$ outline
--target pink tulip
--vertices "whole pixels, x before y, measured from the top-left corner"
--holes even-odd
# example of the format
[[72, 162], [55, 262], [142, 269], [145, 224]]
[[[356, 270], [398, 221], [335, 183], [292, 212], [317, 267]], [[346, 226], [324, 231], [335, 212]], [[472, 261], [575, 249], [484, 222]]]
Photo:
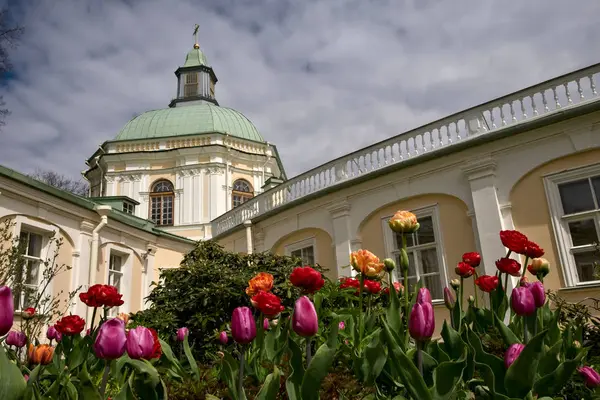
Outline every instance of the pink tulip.
[[344, 321], [340, 321], [338, 325], [339, 330], [344, 330], [345, 328], [345, 323]]
[[95, 353], [98, 358], [110, 360], [120, 358], [125, 353], [127, 340], [126, 335], [124, 322], [116, 317], [108, 320], [102, 324], [99, 330], [93, 347]]
[[314, 306], [308, 297], [302, 296], [296, 301], [292, 318], [292, 328], [299, 336], [308, 337], [315, 335], [318, 331], [318, 317]]
[[12, 331], [10, 331], [6, 339], [6, 344], [10, 346], [14, 346], [18, 348], [22, 348], [27, 343], [27, 339], [26, 335], [22, 332]]
[[505, 367], [508, 369], [518, 357], [525, 347], [523, 344], [515, 343], [517, 344], [512, 344], [507, 350], [505, 354], [504, 359]]
[[420, 303], [417, 300], [409, 316], [409, 333], [416, 341], [421, 342], [430, 339], [433, 334], [435, 327], [435, 319], [432, 304], [428, 302]]
[[536, 308], [538, 308], [542, 307], [545, 303], [546, 298], [545, 291], [544, 287], [542, 283], [538, 281], [532, 283], [528, 288], [531, 292], [533, 296]]
[[529, 288], [523, 287], [518, 287], [513, 290], [511, 296], [511, 302], [512, 308], [517, 315], [522, 316], [528, 316], [533, 314], [536, 310], [536, 306], [534, 297]]
[[226, 331], [222, 331], [219, 336], [219, 341], [220, 341], [222, 345], [227, 345], [229, 340], [228, 336]]
[[421, 304], [426, 303], [432, 303], [432, 298], [430, 292], [427, 288], [420, 288], [417, 295], [417, 298], [416, 302]]
[[444, 287], [444, 302], [447, 309], [451, 310], [454, 308], [456, 301], [451, 291], [448, 287]]
[[246, 307], [237, 307], [233, 312], [231, 326], [231, 334], [236, 342], [242, 344], [247, 344], [253, 341], [256, 336], [256, 324], [250, 308]]
[[50, 340], [56, 340], [56, 342], [60, 342], [62, 339], [62, 334], [59, 332], [58, 332], [54, 325], [48, 327], [46, 337]]
[[182, 342], [184, 341], [187, 336], [188, 336], [189, 332], [188, 328], [184, 327], [182, 327], [177, 330], [177, 341]]
[[265, 331], [269, 329], [270, 326], [269, 321], [267, 318], [264, 318], [263, 324], [263, 328]]
[[592, 389], [595, 388], [600, 387], [600, 374], [592, 368], [588, 366], [585, 366], [578, 369], [578, 371], [584, 380], [587, 387]]
[[127, 333], [126, 350], [130, 358], [135, 359], [150, 359], [153, 353], [154, 342], [154, 338], [151, 331], [147, 328], [142, 326], [138, 326]]
[[13, 296], [12, 292], [10, 288], [6, 286], [0, 286], [0, 336], [6, 335], [10, 330], [12, 328], [14, 315], [14, 303]]

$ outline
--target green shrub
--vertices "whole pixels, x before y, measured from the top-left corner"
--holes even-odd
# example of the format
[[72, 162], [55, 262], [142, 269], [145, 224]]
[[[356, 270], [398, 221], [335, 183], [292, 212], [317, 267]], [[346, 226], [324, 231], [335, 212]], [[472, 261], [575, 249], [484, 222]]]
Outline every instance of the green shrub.
[[[172, 343], [176, 330], [184, 325], [190, 329], [190, 341], [197, 356], [203, 361], [214, 359], [214, 355], [219, 349], [217, 334], [226, 327], [235, 308], [244, 305], [250, 306], [249, 298], [245, 292], [249, 280], [259, 272], [268, 272], [274, 276], [274, 293], [280, 297], [286, 309], [290, 309], [298, 295], [297, 289], [291, 286], [287, 280], [294, 267], [302, 264], [301, 259], [267, 253], [250, 254], [251, 255], [226, 252], [223, 247], [212, 241], [206, 241], [198, 244], [196, 248], [185, 256], [181, 264], [181, 268], [164, 270], [161, 274], [161, 279], [147, 299], [152, 302], [149, 308], [132, 316], [133, 325], [141, 325], [156, 329], [163, 339]], [[315, 266], [316, 270], [323, 271], [323, 267]]]

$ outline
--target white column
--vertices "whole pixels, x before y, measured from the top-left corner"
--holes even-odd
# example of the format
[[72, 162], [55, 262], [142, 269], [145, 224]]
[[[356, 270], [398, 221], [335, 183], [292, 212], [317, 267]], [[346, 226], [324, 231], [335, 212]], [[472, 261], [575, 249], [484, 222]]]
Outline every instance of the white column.
[[136, 174], [133, 178], [133, 183], [132, 194], [131, 198], [139, 202], [140, 201], [141, 181], [141, 176]]
[[[79, 262], [77, 268], [73, 267], [73, 279], [75, 283], [72, 290], [81, 286], [81, 291], [86, 292], [88, 287], [90, 258], [91, 252], [91, 242], [92, 232], [96, 225], [93, 222], [83, 221], [80, 224], [80, 233], [76, 245], [79, 252]], [[75, 305], [73, 312], [79, 315], [86, 315], [87, 310], [87, 306], [78, 300]]]
[[202, 196], [201, 183], [200, 179], [201, 177], [200, 171], [193, 170], [192, 179], [192, 200], [190, 205], [192, 209], [192, 220], [191, 222], [195, 224], [200, 223], [201, 219], [201, 200]]
[[252, 223], [250, 220], [246, 220], [245, 222], [244, 220], [244, 225], [246, 233], [246, 244], [247, 254], [251, 254], [253, 253], [252, 232]]
[[183, 181], [183, 197], [182, 201], [183, 213], [183, 219], [182, 224], [190, 224], [192, 220], [192, 213], [191, 215], [192, 207], [192, 198], [193, 192], [192, 181], [192, 177], [190, 171], [186, 170], [181, 172], [184, 174]]
[[331, 215], [333, 228], [333, 244], [335, 253], [337, 270], [337, 276], [339, 277], [351, 275], [350, 271], [347, 267], [350, 263], [349, 259], [352, 249], [351, 244], [350, 221], [350, 204], [345, 201], [332, 205], [328, 209]]
[[147, 251], [144, 262], [142, 274], [142, 285], [141, 296], [140, 309], [143, 310], [146, 308], [144, 302], [146, 297], [151, 293], [152, 289], [151, 285], [153, 280], [155, 255], [157, 248], [154, 244], [148, 242], [147, 247]]
[[223, 190], [224, 182], [223, 176], [217, 168], [209, 168], [208, 171], [210, 183], [209, 187], [210, 189], [210, 196], [209, 194], [210, 201], [209, 205], [210, 221], [216, 218], [224, 212], [224, 188]]

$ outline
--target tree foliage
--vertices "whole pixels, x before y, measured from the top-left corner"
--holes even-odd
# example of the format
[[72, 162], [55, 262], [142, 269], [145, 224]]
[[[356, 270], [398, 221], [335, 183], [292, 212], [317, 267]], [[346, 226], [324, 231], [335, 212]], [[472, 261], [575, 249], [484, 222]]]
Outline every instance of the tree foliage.
[[30, 177], [57, 188], [77, 195], [85, 197], [88, 195], [89, 185], [85, 182], [81, 180], [75, 180], [67, 176], [52, 171], [46, 170], [36, 169], [34, 173], [29, 175]]

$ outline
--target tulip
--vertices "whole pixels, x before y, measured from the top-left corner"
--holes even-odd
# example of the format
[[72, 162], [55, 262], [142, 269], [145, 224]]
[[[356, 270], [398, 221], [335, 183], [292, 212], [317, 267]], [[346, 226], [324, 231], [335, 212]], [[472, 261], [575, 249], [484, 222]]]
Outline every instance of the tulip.
[[219, 340], [222, 345], [227, 345], [229, 339], [226, 331], [222, 331], [219, 336]]
[[544, 287], [542, 283], [538, 281], [532, 283], [528, 288], [532, 294], [536, 308], [538, 308], [542, 307], [545, 303], [546, 297]]
[[35, 308], [31, 307], [29, 307], [22, 311], [22, 318], [25, 319], [30, 319], [34, 316], [36, 312]]
[[454, 308], [456, 301], [449, 288], [445, 286], [444, 291], [444, 300], [445, 306], [449, 309], [447, 310], [451, 310]]
[[537, 276], [541, 281], [549, 272], [549, 263], [547, 259], [541, 258], [535, 258], [531, 260], [531, 264], [527, 267], [528, 271], [533, 275]]
[[189, 333], [189, 331], [187, 327], [182, 327], [177, 330], [177, 341], [182, 342], [183, 342], [188, 335]]
[[467, 252], [469, 253], [464, 253], [462, 257], [462, 261], [472, 266], [473, 267], [477, 267], [480, 265], [481, 261], [481, 255], [477, 252]]
[[10, 346], [14, 346], [18, 348], [22, 348], [27, 343], [27, 339], [26, 335], [22, 332], [12, 331], [10, 331], [6, 339], [6, 344]]
[[388, 223], [393, 232], [404, 234], [405, 233], [411, 233], [415, 232], [419, 229], [420, 225], [415, 214], [411, 212], [402, 210], [396, 212], [390, 219]]
[[314, 306], [308, 297], [302, 296], [296, 301], [292, 318], [292, 329], [299, 335], [305, 337], [310, 337], [314, 335], [318, 332], [318, 317]]
[[505, 354], [504, 359], [505, 367], [508, 369], [518, 357], [525, 347], [524, 345], [519, 343], [515, 343], [510, 346], [507, 350]]
[[46, 335], [49, 340], [55, 340], [59, 343], [62, 339], [62, 334], [59, 332], [58, 331], [54, 325], [48, 327]]
[[450, 282], [451, 287], [456, 290], [460, 288], [461, 284], [459, 279], [452, 279]]
[[514, 311], [517, 315], [522, 316], [528, 316], [533, 314], [536, 309], [536, 305], [534, 297], [529, 288], [522, 287], [518, 287], [513, 290], [511, 296], [511, 304]]
[[344, 330], [345, 328], [345, 323], [344, 321], [340, 321], [338, 325], [338, 329], [340, 330]]
[[578, 368], [578, 371], [584, 380], [587, 387], [591, 389], [595, 388], [600, 387], [600, 374], [592, 368], [588, 366], [583, 366], [585, 367]]
[[12, 328], [14, 316], [14, 303], [13, 296], [12, 292], [10, 288], [6, 286], [0, 286], [0, 336], [6, 335], [10, 330]]
[[256, 336], [256, 324], [253, 317], [251, 309], [247, 307], [238, 307], [232, 312], [231, 333], [236, 342], [242, 344], [247, 344], [253, 341]]
[[51, 363], [54, 353], [54, 348], [47, 344], [43, 344], [36, 346], [30, 343], [28, 353], [28, 358], [30, 363], [35, 364], [47, 365]]
[[363, 277], [373, 277], [377, 276], [383, 271], [384, 265], [377, 256], [368, 250], [361, 249], [351, 253], [350, 258], [350, 262], [354, 270], [361, 273]]
[[126, 347], [127, 354], [133, 359], [150, 359], [153, 352], [154, 338], [151, 331], [147, 328], [142, 326], [137, 327], [129, 330], [127, 334]]
[[265, 330], [265, 331], [269, 329], [270, 328], [269, 321], [267, 318], [264, 318], [263, 323], [263, 330]]
[[385, 270], [389, 273], [393, 271], [396, 268], [396, 264], [394, 260], [390, 258], [387, 258], [383, 260]]
[[435, 323], [433, 308], [432, 304], [428, 302], [421, 303], [417, 302], [412, 309], [409, 320], [409, 333], [417, 342], [424, 342], [430, 339], [433, 334]]
[[427, 288], [420, 288], [417, 294], [417, 298], [416, 302], [419, 303], [432, 303], [432, 298], [430, 292]]
[[119, 358], [125, 353], [127, 341], [124, 322], [116, 317], [108, 320], [102, 324], [98, 332], [94, 346], [94, 351], [97, 357], [103, 359], [111, 360]]
[[455, 273], [462, 278], [468, 278], [472, 276], [475, 272], [475, 269], [469, 264], [465, 262], [460, 262], [456, 265], [458, 266], [455, 268]]
[[273, 328], [277, 326], [278, 324], [278, 319], [273, 319], [271, 320], [270, 321], [270, 326]]

